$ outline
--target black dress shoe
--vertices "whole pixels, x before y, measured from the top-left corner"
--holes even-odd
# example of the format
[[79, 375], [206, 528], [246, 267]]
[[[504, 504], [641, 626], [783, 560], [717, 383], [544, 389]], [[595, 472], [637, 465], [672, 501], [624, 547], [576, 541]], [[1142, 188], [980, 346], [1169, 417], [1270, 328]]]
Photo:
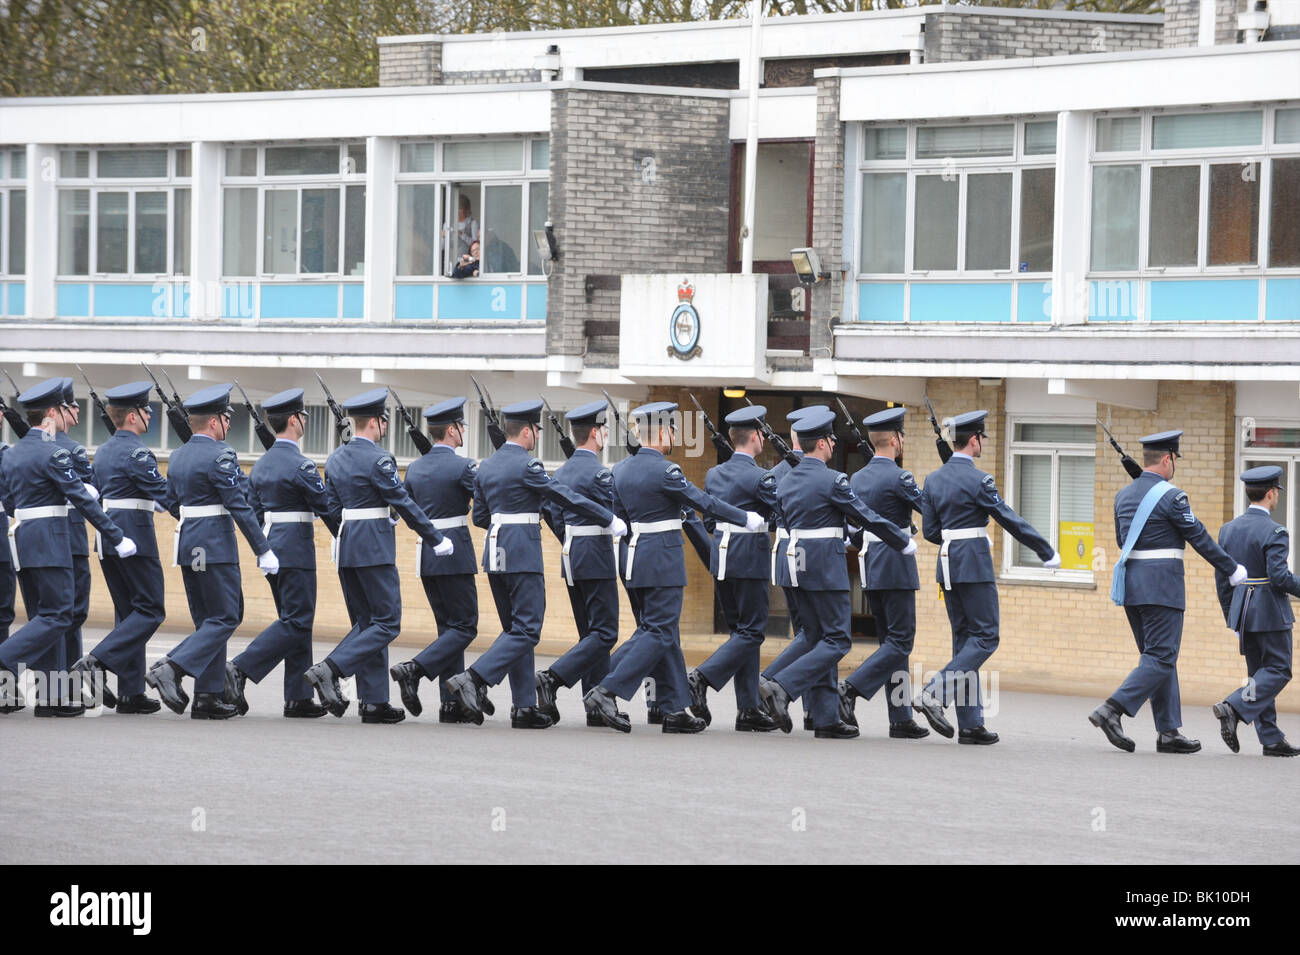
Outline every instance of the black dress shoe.
[[84, 715], [86, 708], [83, 704], [37, 704], [34, 708], [34, 716], [42, 718], [66, 718], [79, 717]]
[[390, 668], [390, 675], [398, 687], [400, 696], [405, 707], [414, 717], [422, 714], [422, 704], [418, 695], [418, 685], [421, 678], [424, 674], [418, 664], [413, 661], [407, 661], [396, 664]]
[[445, 685], [447, 691], [455, 697], [474, 724], [481, 725], [483, 721], [484, 712], [481, 706], [478, 686], [469, 672], [465, 671], [446, 680]]
[[495, 713], [495, 707], [488, 695], [488, 686], [479, 686], [478, 697], [479, 708], [485, 716], [493, 716]]
[[25, 700], [17, 685], [16, 679], [6, 670], [0, 670], [0, 688], [4, 688], [0, 695], [0, 716], [20, 711], [26, 708]]
[[999, 741], [999, 735], [982, 726], [959, 729], [958, 744], [977, 745], [993, 745]]
[[591, 725], [591, 717], [595, 716], [601, 720], [602, 725], [627, 733], [631, 732], [630, 720], [627, 715], [618, 711], [616, 697], [601, 686], [595, 686], [582, 697], [588, 718], [588, 725]]
[[244, 692], [247, 676], [231, 661], [227, 661], [225, 668], [225, 697], [226, 701], [235, 705], [240, 716], [245, 715], [249, 708]]
[[406, 715], [404, 710], [394, 707], [387, 703], [360, 703], [359, 708], [363, 724], [396, 724], [404, 720]]
[[117, 714], [138, 714], [145, 715], [158, 712], [163, 704], [143, 693], [118, 698], [116, 709]]
[[[606, 724], [602, 717], [596, 713], [588, 712], [586, 715], [586, 726], [594, 728], [605, 728]], [[623, 712], [618, 712], [618, 717], [622, 720], [627, 720], [630, 728], [630, 719], [627, 713]]]
[[150, 667], [145, 676], [147, 685], [157, 690], [163, 704], [177, 714], [183, 713], [189, 702], [189, 698], [182, 687], [176, 670], [168, 659], [163, 659]]
[[707, 725], [704, 720], [693, 715], [686, 710], [664, 713], [661, 732], [668, 734], [693, 734], [703, 732]]
[[444, 724], [474, 723], [472, 719], [457, 700], [441, 704], [438, 715], [438, 722]]
[[815, 725], [814, 720], [811, 714], [805, 713], [802, 719], [802, 726], [804, 731], [809, 732], [815, 731]]
[[1199, 740], [1190, 739], [1184, 736], [1178, 730], [1170, 733], [1162, 733], [1158, 734], [1156, 749], [1158, 753], [1192, 754], [1200, 751], [1202, 747]]
[[322, 703], [333, 716], [341, 718], [351, 702], [343, 698], [337, 678], [327, 662], [323, 661], [307, 669], [304, 674], [305, 679], [315, 689]]
[[759, 709], [745, 708], [738, 712], [735, 723], [735, 730], [741, 732], [772, 732], [779, 729], [780, 725], [763, 711]]
[[191, 709], [191, 718], [197, 720], [227, 720], [239, 714], [237, 706], [224, 700], [223, 694], [215, 693], [204, 693], [196, 692], [193, 705]]
[[1102, 730], [1108, 740], [1115, 746], [1126, 752], [1134, 752], [1136, 747], [1134, 741], [1125, 735], [1122, 729], [1119, 710], [1107, 700], [1095, 709], [1088, 717], [1090, 723]]
[[943, 705], [923, 690], [913, 701], [913, 708], [920, 711], [935, 732], [947, 738], [952, 738], [955, 730], [946, 718]]
[[283, 716], [287, 718], [295, 718], [312, 719], [322, 717], [329, 712], [325, 707], [319, 704], [312, 698], [286, 701], [283, 708]]
[[760, 678], [759, 692], [761, 701], [769, 714], [779, 726], [784, 733], [792, 733], [793, 725], [789, 712], [790, 697], [783, 687], [776, 681]]
[[82, 701], [93, 707], [97, 698], [107, 709], [115, 709], [118, 699], [109, 687], [107, 681], [107, 671], [93, 654], [88, 654], [72, 664], [70, 673], [80, 673], [82, 677]]
[[1271, 757], [1292, 757], [1300, 755], [1300, 747], [1292, 746], [1285, 738], [1277, 743], [1263, 745], [1262, 750], [1264, 756]]
[[535, 684], [538, 701], [537, 709], [548, 716], [553, 723], [559, 723], [560, 716], [556, 702], [557, 691], [563, 684], [548, 668], [547, 670], [537, 671], [535, 675]]
[[545, 729], [554, 725], [554, 721], [537, 706], [523, 707], [512, 707], [510, 713], [511, 727], [526, 729]]
[[815, 739], [851, 739], [856, 738], [860, 735], [858, 727], [840, 721], [834, 724], [822, 727], [816, 727], [814, 731]]
[[1234, 753], [1238, 753], [1240, 749], [1237, 727], [1241, 720], [1235, 709], [1228, 702], [1225, 701], [1212, 705], [1212, 712], [1219, 721], [1221, 737], [1230, 750]]
[[930, 730], [920, 725], [913, 719], [896, 722], [890, 724], [889, 737], [896, 739], [920, 739], [928, 737]]
[[841, 722], [854, 726], [858, 726], [855, 713], [856, 701], [859, 695], [854, 687], [846, 681], [840, 681], [839, 686], [839, 713]]
[[704, 720], [706, 726], [711, 725], [711, 715], [707, 702], [707, 691], [710, 686], [696, 668], [688, 672], [688, 683], [691, 702], [690, 711], [697, 717]]
[[651, 705], [647, 704], [647, 723], [650, 725], [662, 725], [663, 721], [663, 712], [661, 708], [656, 705]]

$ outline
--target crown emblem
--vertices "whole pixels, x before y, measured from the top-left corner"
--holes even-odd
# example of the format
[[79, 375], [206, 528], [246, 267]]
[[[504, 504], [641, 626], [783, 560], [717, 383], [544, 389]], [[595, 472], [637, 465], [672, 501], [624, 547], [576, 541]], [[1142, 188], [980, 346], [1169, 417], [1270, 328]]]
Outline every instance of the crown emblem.
[[684, 278], [682, 282], [678, 285], [677, 292], [678, 301], [688, 303], [692, 302], [695, 292], [695, 288], [688, 278]]

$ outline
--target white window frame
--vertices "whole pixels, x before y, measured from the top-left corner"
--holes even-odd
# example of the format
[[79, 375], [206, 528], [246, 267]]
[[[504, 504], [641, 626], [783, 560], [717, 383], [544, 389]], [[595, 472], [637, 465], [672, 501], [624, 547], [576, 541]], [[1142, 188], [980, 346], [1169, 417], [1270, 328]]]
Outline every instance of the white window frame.
[[[1287, 489], [1289, 513], [1283, 515], [1273, 511], [1273, 520], [1287, 526], [1291, 542], [1291, 550], [1288, 556], [1288, 566], [1294, 571], [1300, 564], [1300, 520], [1292, 520], [1296, 513], [1293, 495], [1300, 491], [1295, 483], [1300, 476], [1300, 445], [1280, 448], [1247, 447], [1242, 419], [1239, 415], [1236, 419], [1236, 448], [1235, 473], [1240, 475], [1245, 469], [1248, 461], [1268, 460], [1286, 463], [1280, 483]], [[1256, 427], [1300, 429], [1300, 421], [1293, 419], [1276, 419], [1256, 418]], [[1245, 496], [1245, 488], [1240, 480], [1234, 480], [1234, 517], [1243, 513], [1249, 504]]]

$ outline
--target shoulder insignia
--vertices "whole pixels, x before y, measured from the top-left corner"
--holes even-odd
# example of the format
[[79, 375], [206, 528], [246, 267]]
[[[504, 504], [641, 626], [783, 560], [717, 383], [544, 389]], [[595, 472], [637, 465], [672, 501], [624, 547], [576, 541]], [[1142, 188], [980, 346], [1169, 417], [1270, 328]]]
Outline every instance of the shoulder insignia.
[[84, 446], [77, 444], [73, 450], [73, 454], [77, 461], [85, 466], [89, 467], [90, 463], [88, 454]]
[[220, 452], [216, 460], [218, 467], [225, 469], [235, 469], [237, 466], [237, 453], [232, 449], [227, 449]]
[[834, 483], [837, 488], [842, 488], [847, 489], [849, 485], [848, 477], [844, 473], [839, 473], [836, 478]]
[[305, 472], [315, 472], [317, 469], [315, 463], [310, 460], [305, 460], [299, 464], [299, 469]]
[[526, 469], [531, 472], [536, 473], [544, 472], [545, 468], [544, 464], [539, 458], [533, 457], [528, 460], [526, 465]]
[[377, 467], [380, 471], [386, 475], [392, 475], [396, 473], [396, 465], [395, 461], [391, 456], [385, 455], [378, 460]]
[[472, 475], [477, 474], [479, 466], [478, 462], [470, 460], [466, 466], [466, 471]]
[[1182, 522], [1188, 525], [1192, 525], [1196, 523], [1196, 519], [1191, 509], [1187, 494], [1181, 491], [1174, 497], [1173, 504], [1174, 508], [1182, 513], [1180, 515]]
[[777, 479], [775, 475], [768, 471], [759, 481], [759, 486], [768, 489], [774, 489], [777, 483]]
[[603, 485], [607, 485], [613, 482], [613, 472], [608, 468], [601, 468], [595, 475], [595, 481]]
[[142, 464], [147, 463], [152, 456], [152, 454], [148, 448], [142, 446], [136, 448], [131, 452], [130, 457], [134, 460]]
[[913, 473], [909, 470], [901, 470], [899, 474], [899, 480], [903, 483], [915, 483], [915, 479]]
[[674, 463], [667, 468], [665, 472], [666, 476], [672, 478], [683, 477], [681, 466]]
[[1287, 528], [1285, 526], [1278, 524], [1280, 525], [1275, 525], [1273, 532], [1275, 534], [1283, 534], [1287, 532]]
[[51, 461], [56, 468], [65, 469], [72, 467], [72, 459], [70, 453], [64, 448], [60, 447], [56, 447], [51, 456]]
[[993, 474], [989, 474], [985, 473], [981, 479], [983, 484], [990, 486], [995, 486], [995, 478]]

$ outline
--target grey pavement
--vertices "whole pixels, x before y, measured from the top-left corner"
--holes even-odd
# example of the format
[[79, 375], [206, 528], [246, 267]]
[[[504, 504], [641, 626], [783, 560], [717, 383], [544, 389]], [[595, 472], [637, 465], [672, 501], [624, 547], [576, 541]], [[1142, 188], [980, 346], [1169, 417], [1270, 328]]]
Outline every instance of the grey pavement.
[[[699, 736], [666, 736], [646, 723], [640, 697], [626, 707], [635, 719], [631, 736], [586, 726], [578, 690], [560, 693], [561, 724], [546, 731], [510, 730], [508, 687], [492, 690], [498, 713], [481, 727], [438, 725], [436, 687], [423, 683], [424, 716], [393, 726], [362, 726], [354, 704], [343, 719], [287, 720], [281, 717], [281, 670], [249, 689], [250, 714], [227, 722], [202, 722], [169, 713], [37, 721], [28, 711], [0, 718], [0, 863], [648, 862], [939, 863], [1300, 863], [1299, 760], [1263, 759], [1252, 730], [1243, 727], [1241, 755], [1228, 753], [1207, 708], [1187, 708], [1185, 732], [1202, 740], [1206, 749], [1194, 756], [1157, 755], [1149, 713], [1125, 722], [1140, 748], [1132, 756], [1113, 749], [1086, 720], [1094, 699], [1004, 692], [989, 725], [1003, 736], [995, 747], [966, 747], [933, 735], [922, 741], [889, 740], [882, 699], [857, 704], [862, 739], [820, 742], [797, 727], [790, 736], [735, 733], [732, 689], [710, 695], [714, 725]], [[168, 634], [150, 644], [155, 658], [179, 638]], [[1283, 714], [1283, 726], [1300, 738], [1295, 716]], [[393, 649], [392, 662], [414, 655], [410, 649]], [[318, 643], [316, 660], [331, 648]]]

